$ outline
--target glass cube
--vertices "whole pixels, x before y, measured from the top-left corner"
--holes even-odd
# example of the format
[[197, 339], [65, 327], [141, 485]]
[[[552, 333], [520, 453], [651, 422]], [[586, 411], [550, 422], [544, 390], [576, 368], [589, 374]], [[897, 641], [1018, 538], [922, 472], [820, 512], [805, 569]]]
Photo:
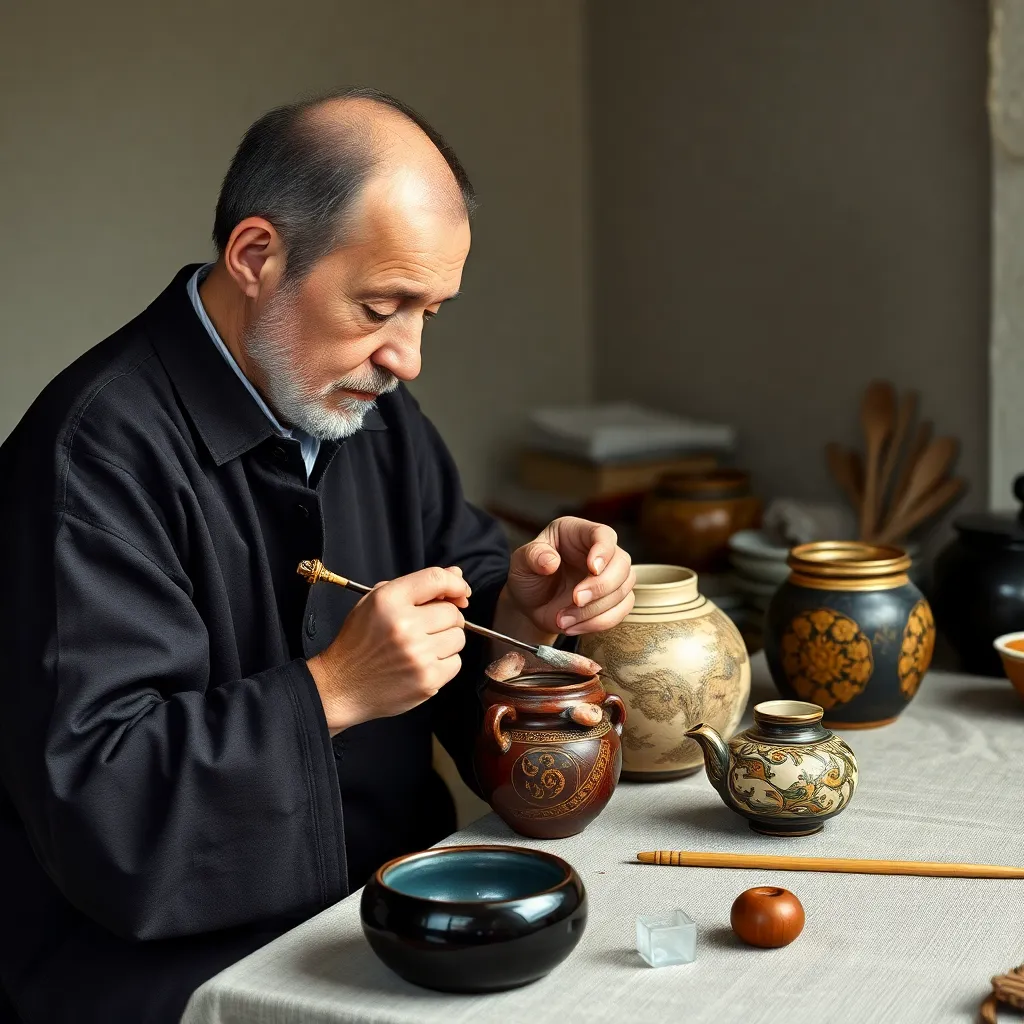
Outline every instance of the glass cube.
[[696, 925], [683, 911], [677, 909], [654, 915], [636, 916], [636, 948], [641, 957], [652, 967], [657, 967], [692, 963], [696, 958]]

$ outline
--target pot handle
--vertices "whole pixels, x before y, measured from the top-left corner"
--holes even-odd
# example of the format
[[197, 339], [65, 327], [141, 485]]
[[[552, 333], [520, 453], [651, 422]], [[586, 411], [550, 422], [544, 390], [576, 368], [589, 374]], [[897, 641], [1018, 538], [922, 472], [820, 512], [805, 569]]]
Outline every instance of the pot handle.
[[511, 746], [511, 738], [507, 733], [503, 733], [501, 727], [504, 719], [508, 718], [510, 722], [515, 722], [516, 712], [510, 705], [496, 704], [488, 707], [485, 713], [483, 728], [485, 735], [492, 740], [500, 753], [507, 753]]
[[617, 735], [621, 735], [627, 716], [626, 708], [624, 703], [619, 696], [612, 694], [608, 694], [601, 705], [608, 711], [610, 719]]

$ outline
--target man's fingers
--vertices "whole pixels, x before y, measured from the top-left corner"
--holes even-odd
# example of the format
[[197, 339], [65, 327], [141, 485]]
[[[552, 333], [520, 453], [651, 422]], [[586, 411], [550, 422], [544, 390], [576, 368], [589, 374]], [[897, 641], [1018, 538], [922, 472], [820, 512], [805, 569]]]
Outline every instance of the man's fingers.
[[442, 631], [432, 636], [433, 648], [438, 659], [445, 660], [457, 654], [463, 650], [466, 642], [466, 635], [465, 630], [456, 628]]
[[426, 634], [436, 634], [453, 629], [463, 629], [465, 621], [463, 616], [456, 604], [451, 601], [439, 601], [418, 607], [416, 614], [416, 621]]
[[433, 601], [446, 600], [469, 599], [472, 590], [460, 575], [440, 567], [430, 567], [394, 580], [389, 586], [396, 598], [417, 605], [422, 605]]
[[544, 576], [550, 575], [556, 571], [561, 563], [561, 557], [555, 547], [543, 540], [538, 539], [530, 542], [519, 549], [517, 553], [520, 565], [515, 566], [517, 570]]
[[572, 553], [584, 561], [589, 571], [596, 576], [601, 574], [609, 563], [616, 551], [618, 538], [616, 532], [609, 526], [577, 517], [565, 516], [552, 522], [541, 537], [556, 545], [565, 554]]
[[588, 576], [574, 586], [573, 601], [577, 608], [584, 608], [592, 602], [626, 589], [631, 589], [635, 582], [635, 575], [632, 570], [631, 559], [628, 553], [621, 549], [616, 549], [607, 567], [599, 576]]
[[563, 631], [566, 635], [571, 636], [587, 633], [599, 633], [612, 628], [617, 625], [632, 611], [635, 600], [635, 593], [631, 590], [625, 597], [611, 608], [593, 617], [583, 619], [581, 622]]
[[590, 547], [587, 558], [587, 566], [595, 576], [602, 574], [612, 561], [617, 552], [617, 533], [611, 528], [602, 524], [596, 524], [592, 526], [590, 537]]
[[592, 620], [610, 609], [614, 608], [621, 604], [632, 591], [635, 580], [635, 575], [631, 569], [622, 584], [610, 593], [596, 600], [589, 601], [585, 606], [563, 610], [558, 614], [557, 621], [559, 627], [564, 633], [580, 623]]

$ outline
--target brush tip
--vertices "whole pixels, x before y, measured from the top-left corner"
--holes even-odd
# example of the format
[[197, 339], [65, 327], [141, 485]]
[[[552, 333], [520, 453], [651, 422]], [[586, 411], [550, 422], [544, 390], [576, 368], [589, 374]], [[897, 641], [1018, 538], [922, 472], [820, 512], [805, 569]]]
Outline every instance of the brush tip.
[[561, 650], [546, 645], [542, 645], [537, 648], [536, 656], [553, 667], [566, 671], [585, 676], [595, 676], [601, 673], [601, 666], [595, 661], [573, 652]]

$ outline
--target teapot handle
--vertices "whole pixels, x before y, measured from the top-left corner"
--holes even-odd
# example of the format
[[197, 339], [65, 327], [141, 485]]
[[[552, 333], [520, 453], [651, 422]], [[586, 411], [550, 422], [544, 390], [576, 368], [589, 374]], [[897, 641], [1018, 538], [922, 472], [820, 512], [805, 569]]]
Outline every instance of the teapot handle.
[[511, 706], [500, 704], [488, 706], [485, 713], [483, 728], [485, 734], [495, 745], [500, 753], [507, 753], [511, 746], [511, 737], [506, 733], [502, 732], [502, 722], [507, 717], [511, 723], [516, 720], [516, 712]]
[[625, 704], [620, 697], [614, 694], [608, 694], [602, 703], [602, 707], [608, 710], [610, 719], [617, 735], [621, 735], [623, 727], [626, 721], [627, 715]]

